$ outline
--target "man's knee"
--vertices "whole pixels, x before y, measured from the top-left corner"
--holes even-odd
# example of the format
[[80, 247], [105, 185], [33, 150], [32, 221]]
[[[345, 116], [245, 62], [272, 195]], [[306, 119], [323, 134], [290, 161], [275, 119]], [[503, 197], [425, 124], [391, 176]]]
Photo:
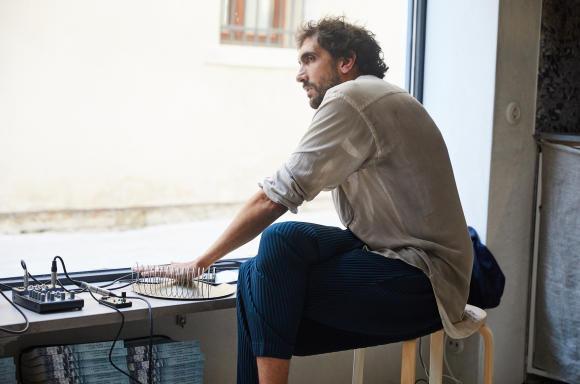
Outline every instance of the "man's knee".
[[316, 229], [315, 231], [316, 224], [293, 221], [288, 221], [286, 222], [274, 223], [264, 230], [262, 234], [262, 241], [281, 241], [288, 242], [293, 244], [298, 243], [315, 241], [316, 235]]
[[273, 224], [263, 231], [260, 242], [260, 249], [256, 259], [256, 266], [260, 269], [265, 265], [273, 265], [281, 262], [285, 262], [284, 258], [291, 260], [297, 260], [307, 262], [316, 257], [312, 252], [317, 252], [316, 241], [314, 235], [314, 229], [309, 227], [309, 223], [293, 222], [283, 222]]

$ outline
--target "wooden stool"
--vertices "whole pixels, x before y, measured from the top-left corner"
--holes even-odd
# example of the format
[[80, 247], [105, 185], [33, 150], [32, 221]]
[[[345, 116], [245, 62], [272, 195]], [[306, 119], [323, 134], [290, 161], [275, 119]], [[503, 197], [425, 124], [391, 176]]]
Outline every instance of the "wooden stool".
[[[485, 322], [487, 315], [485, 311], [477, 307], [468, 304], [465, 309], [465, 322], [468, 321], [480, 326], [475, 328], [473, 333], [477, 330], [483, 338], [484, 342], [484, 384], [492, 384], [493, 378], [493, 334]], [[429, 384], [441, 384], [443, 376], [444, 331], [440, 330], [430, 334], [430, 353], [429, 376]], [[402, 352], [401, 379], [401, 384], [415, 384], [417, 339], [403, 341]], [[363, 384], [364, 353], [364, 349], [355, 349], [354, 354], [352, 384]], [[466, 337], [471, 336], [471, 334], [464, 336]]]

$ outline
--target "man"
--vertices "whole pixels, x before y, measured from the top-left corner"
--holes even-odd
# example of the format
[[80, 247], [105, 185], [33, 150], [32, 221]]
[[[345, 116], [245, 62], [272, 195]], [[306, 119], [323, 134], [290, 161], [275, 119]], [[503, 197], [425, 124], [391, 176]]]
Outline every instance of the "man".
[[[446, 148], [438, 129], [420, 104], [403, 90], [382, 80], [387, 69], [373, 34], [365, 29], [345, 22], [342, 18], [327, 18], [306, 24], [297, 35], [300, 68], [296, 80], [302, 84], [311, 105], [316, 111], [309, 129], [284, 166], [260, 185], [261, 189], [245, 205], [224, 233], [207, 252], [188, 266], [205, 267], [264, 231], [257, 256], [241, 266], [238, 282], [238, 383], [287, 383], [290, 356], [314, 354], [388, 343], [422, 336], [444, 327], [451, 336], [463, 333], [453, 325], [460, 320], [467, 300], [472, 262], [471, 245]], [[288, 210], [295, 212], [303, 201], [312, 199], [322, 190], [332, 190], [335, 207], [346, 230], [307, 223], [289, 222], [269, 225]]]

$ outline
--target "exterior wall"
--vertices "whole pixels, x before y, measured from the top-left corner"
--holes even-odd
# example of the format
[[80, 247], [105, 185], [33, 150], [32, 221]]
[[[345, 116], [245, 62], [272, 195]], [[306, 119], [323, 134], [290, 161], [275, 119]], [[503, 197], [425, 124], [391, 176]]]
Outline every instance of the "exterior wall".
[[[280, 51], [278, 61], [257, 66], [221, 64], [214, 50], [219, 44], [219, 1], [206, 2], [203, 9], [194, 1], [148, 1], [106, 2], [72, 1], [50, 2], [25, 1], [0, 3], [0, 56], [3, 64], [0, 73], [0, 130], [0, 170], [3, 174], [0, 191], [0, 212], [10, 212], [131, 207], [238, 201], [255, 190], [257, 181], [281, 163], [307, 125], [311, 115], [299, 86], [294, 83], [295, 55]], [[286, 114], [283, 125], [277, 117]], [[235, 46], [228, 54], [236, 55]]]

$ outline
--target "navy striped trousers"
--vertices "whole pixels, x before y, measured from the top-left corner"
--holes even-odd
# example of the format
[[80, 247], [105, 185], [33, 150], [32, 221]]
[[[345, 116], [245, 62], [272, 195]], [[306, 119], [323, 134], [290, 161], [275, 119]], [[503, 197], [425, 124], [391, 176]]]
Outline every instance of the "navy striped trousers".
[[399, 260], [387, 258], [363, 249], [364, 244], [348, 230], [308, 223], [285, 222], [272, 225], [263, 232], [257, 256], [243, 264], [240, 269], [237, 289], [238, 351], [237, 384], [258, 383], [256, 357], [263, 356], [288, 359], [293, 355], [310, 355], [384, 344], [414, 338], [428, 334], [442, 327], [430, 281], [422, 271]]

